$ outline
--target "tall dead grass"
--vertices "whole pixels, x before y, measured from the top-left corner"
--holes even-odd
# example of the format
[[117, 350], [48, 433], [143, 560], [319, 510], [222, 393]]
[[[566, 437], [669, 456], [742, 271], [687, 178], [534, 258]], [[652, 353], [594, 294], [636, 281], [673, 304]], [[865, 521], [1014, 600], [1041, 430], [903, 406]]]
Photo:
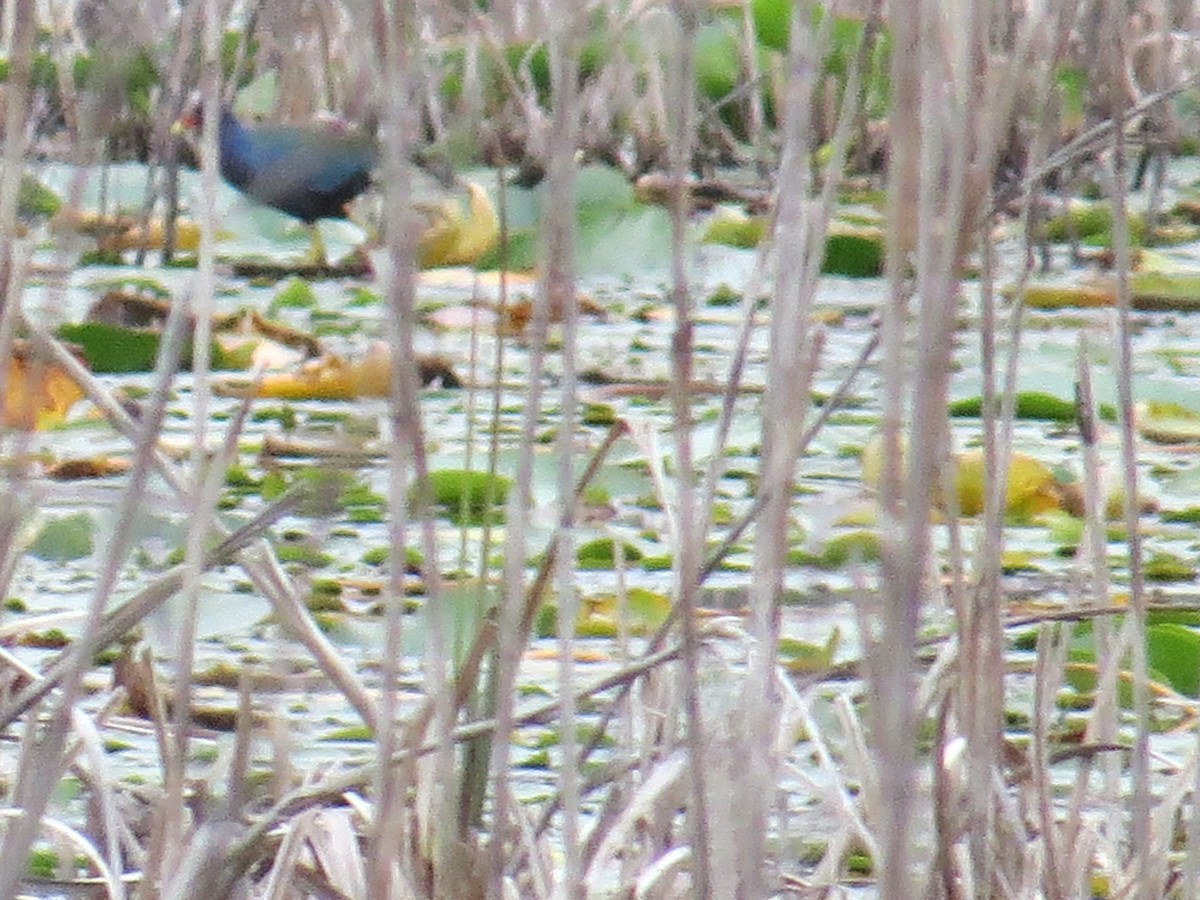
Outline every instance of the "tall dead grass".
[[[1193, 896], [1200, 881], [1196, 753], [1152, 771], [1130, 376], [1129, 234], [1119, 225], [1114, 238], [1122, 301], [1110, 325], [1118, 385], [1131, 585], [1127, 617], [1107, 621], [1116, 604], [1108, 583], [1088, 357], [1082, 342], [1077, 370], [1088, 530], [1070, 610], [1039, 622], [1036, 653], [1022, 674], [1005, 652], [1004, 503], [1024, 308], [997, 300], [995, 172], [1015, 130], [1030, 135], [1019, 193], [1026, 242], [1042, 179], [1077, 156], [1060, 152], [1051, 84], [1063, 58], [1084, 59], [1102, 111], [1080, 147], [1099, 153], [1117, 223], [1125, 223], [1129, 112], [1145, 99], [1126, 91], [1132, 38], [1124, 4], [1102, 0], [1050, 5], [914, 0], [900, 8], [864, 3], [869, 23], [836, 106], [828, 153], [812, 154], [834, 19], [793, 11], [772, 137], [756, 91], [749, 122], [758, 157], [773, 154], [771, 232], [748, 285], [711, 456], [696, 452], [693, 392], [695, 292], [686, 180], [700, 146], [705, 114], [695, 94], [695, 29], [712, 10], [697, 0], [576, 6], [512, 0], [487, 11], [377, 2], [291, 23], [322, 48], [347, 47], [357, 66], [320, 69], [320, 92], [349, 101], [364, 67], [378, 85], [386, 209], [405, 210], [411, 153], [423, 128], [518, 131], [544, 164], [551, 195], [540, 283], [529, 333], [530, 373], [498, 571], [482, 568], [478, 624], [459, 650], [440, 596], [437, 542], [425, 483], [425, 441], [413, 352], [416, 223], [400, 212], [386, 243], [386, 336], [395, 351], [388, 413], [389, 537], [395, 561], [414, 540], [423, 548], [427, 622], [423, 692], [415, 711], [401, 714], [404, 567], [394, 564], [385, 592], [385, 652], [374, 684], [349, 666], [319, 629], [263, 535], [302, 498], [291, 494], [231, 534], [214, 518], [218, 479], [235, 455], [247, 403], [210, 458], [203, 352], [192, 383], [194, 454], [176, 463], [156, 446], [184, 337], [183, 304], [169, 324], [150, 402], [138, 423], [22, 307], [23, 248], [15, 232], [16, 163], [24, 156], [21, 90], [28, 90], [33, 4], [18, 3], [9, 46], [6, 168], [0, 183], [0, 249], [6, 284], [0, 350], [19, 327], [71, 372], [135, 451], [78, 637], [44, 671], [33, 671], [5, 649], [0, 724], [19, 747], [0, 848], [0, 898], [18, 894], [32, 846], [54, 838], [86, 857], [98, 890], [111, 897], [732, 897], [849, 895], [849, 859], [864, 858], [877, 897]], [[861, 660], [799, 680], [779, 663], [789, 530], [811, 515], [810, 500], [794, 491], [809, 446], [845, 391], [819, 409], [809, 404], [813, 380], [827, 363], [827, 335], [811, 322], [826, 234], [854, 138], [862, 134], [865, 65], [884, 28], [891, 37], [887, 286], [877, 331], [845, 378], [844, 391], [870, 371], [881, 386], [886, 462], [880, 497], [881, 569], [855, 568]], [[667, 434], [636, 420], [623, 421], [584, 459], [577, 438], [579, 314], [573, 260], [574, 182], [579, 144], [621, 120], [662, 151], [672, 187], [672, 426]], [[190, 701], [196, 602], [207, 568], [232, 561], [271, 604], [283, 633], [298, 644], [369, 729], [377, 759], [361, 767], [297, 773], [282, 716], [242, 684], [236, 733], [224, 752], [225, 783], [193, 783]], [[593, 680], [575, 665], [577, 503], [609, 452], [623, 440], [641, 450], [670, 525], [673, 618], [611, 675]], [[161, 753], [160, 781], [136, 791], [110, 774], [99, 738], [106, 716], [82, 713], [79, 691], [97, 653], [168, 602], [177, 637], [153, 725]], [[463, 121], [431, 103], [428, 45], [454, 27], [466, 30], [467, 67], [496, 63], [513, 34], [537, 34], [546, 44], [552, 88], [543, 109], [523, 61], [506, 76], [513, 93], [500, 121], [469, 121], [487, 103], [464, 78]], [[977, 523], [932, 514], [952, 450], [946, 408], [956, 340], [982, 343], [986, 506]], [[750, 341], [759, 327], [769, 336], [756, 498], [729, 536], [709, 525]], [[164, 482], [190, 514], [185, 560], [126, 599], [114, 587], [130, 546], [129, 522], [152, 477]], [[1097, 693], [1083, 744], [1065, 756], [1054, 740], [1074, 618], [1095, 617]], [[528, 503], [551, 362], [558, 374], [557, 508], [551, 540], [538, 546]], [[537, 607], [551, 591], [559, 604], [556, 679], [550, 700], [522, 700], [517, 678]], [[746, 618], [699, 619], [702, 587], [738, 535], [754, 542]], [[556, 786], [547, 798], [523, 799], [513, 777], [511, 733], [535, 722], [557, 729]], [[642, 81], [614, 68], [581, 82], [581, 47], [600, 15], [615, 32], [648, 34]], [[202, 322], [213, 300], [215, 213], [203, 205], [200, 261], [187, 307]], [[215, 110], [222, 4], [205, 0], [200, 21], [203, 97]], [[92, 811], [83, 828], [47, 816], [50, 797], [67, 771], [82, 779]], [[6, 473], [0, 534], [14, 535], [35, 493]], [[266, 736], [276, 779], [265, 800], [249, 798], [248, 765]], [[979, 328], [960, 329], [966, 272], [979, 259]], [[204, 131], [204, 184], [215, 185], [215, 114]], [[1030, 716], [1026, 744], [1007, 735], [1004, 717], [1016, 707]], [[769, 321], [753, 318], [762, 286], [770, 287]], [[1149, 3], [1161, 34], [1170, 20], [1166, 3]], [[1123, 713], [1118, 691], [1132, 683], [1133, 715]], [[550, 343], [550, 321], [562, 320], [561, 342]], [[1176, 89], [1162, 68], [1156, 92]], [[1174, 834], [1188, 826], [1182, 857]]]

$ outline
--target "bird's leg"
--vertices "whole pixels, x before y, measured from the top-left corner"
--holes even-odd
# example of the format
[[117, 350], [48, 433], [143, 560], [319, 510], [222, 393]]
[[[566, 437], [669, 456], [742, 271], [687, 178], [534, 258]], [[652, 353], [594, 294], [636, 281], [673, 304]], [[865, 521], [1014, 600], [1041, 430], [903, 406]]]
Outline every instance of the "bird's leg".
[[379, 230], [367, 215], [356, 215], [353, 205], [348, 204], [345, 208], [345, 216], [348, 221], [362, 229], [365, 233], [367, 238], [365, 242], [367, 246], [375, 246], [382, 243], [381, 235]]
[[311, 239], [311, 245], [308, 255], [305, 260], [306, 265], [318, 269], [327, 269], [326, 252], [317, 221], [307, 224]]
[[367, 246], [374, 246], [383, 242], [383, 236], [379, 234], [379, 229], [375, 227], [373, 222], [365, 216], [354, 216], [353, 211], [347, 210], [346, 215], [346, 221], [351, 222], [366, 232], [367, 237], [366, 242]]

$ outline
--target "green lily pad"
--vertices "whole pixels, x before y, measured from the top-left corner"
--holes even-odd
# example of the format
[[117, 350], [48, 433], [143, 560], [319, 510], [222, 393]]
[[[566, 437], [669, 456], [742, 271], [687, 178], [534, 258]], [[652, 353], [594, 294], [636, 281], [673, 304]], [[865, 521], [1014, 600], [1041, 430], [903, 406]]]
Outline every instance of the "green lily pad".
[[1187, 581], [1193, 579], [1197, 574], [1196, 569], [1192, 564], [1178, 556], [1160, 551], [1152, 554], [1146, 561], [1144, 565], [1144, 573], [1147, 580], [1158, 582], [1168, 582]]
[[[585, 543], [578, 548], [577, 559], [580, 568], [587, 570], [610, 570], [614, 568], [616, 563], [616, 543], [612, 537], [604, 537]], [[639, 549], [631, 544], [622, 541], [621, 546], [624, 562], [631, 563], [640, 561], [644, 555]]]
[[840, 629], [835, 626], [825, 644], [817, 644], [785, 637], [779, 640], [778, 649], [780, 660], [787, 669], [794, 672], [819, 672], [831, 667], [841, 639]]
[[61, 340], [79, 345], [92, 371], [100, 374], [109, 373], [149, 372], [154, 369], [162, 336], [157, 330], [128, 328], [97, 322], [65, 323], [58, 328], [56, 334]]
[[274, 316], [284, 309], [311, 309], [317, 306], [317, 300], [314, 290], [308, 282], [298, 276], [294, 276], [285, 283], [272, 300], [268, 308], [268, 315]]
[[743, 249], [755, 248], [765, 236], [768, 222], [766, 216], [751, 216], [731, 207], [720, 207], [707, 222], [700, 236], [701, 243], [713, 243]]
[[826, 240], [825, 253], [821, 269], [822, 273], [867, 278], [881, 275], [884, 267], [885, 249], [882, 230], [874, 227], [851, 226], [835, 222], [831, 224]]
[[92, 554], [94, 547], [95, 520], [88, 514], [82, 512], [62, 517], [49, 519], [35, 538], [29, 549], [31, 555], [42, 560], [61, 563], [86, 558]]
[[62, 205], [62, 201], [54, 191], [47, 187], [32, 175], [23, 174], [20, 184], [18, 198], [18, 213], [23, 218], [49, 217], [54, 215]]
[[1200, 633], [1181, 624], [1165, 623], [1147, 627], [1147, 661], [1150, 668], [1162, 675], [1174, 690], [1188, 697], [1200, 697]]
[[877, 534], [863, 529], [838, 535], [826, 542], [820, 553], [815, 554], [802, 550], [790, 550], [787, 555], [788, 563], [794, 565], [804, 565], [831, 570], [840, 569], [852, 564], [858, 564], [877, 561], [880, 557], [880, 546]]
[[[1057, 421], [1073, 421], [1075, 417], [1075, 403], [1044, 392], [1030, 391], [1017, 393], [1015, 405], [1015, 417], [1019, 419]], [[979, 417], [982, 413], [982, 397], [971, 397], [949, 403], [948, 412], [951, 417]]]
[[[1146, 632], [1146, 645], [1148, 676], [1152, 682], [1167, 686], [1181, 694], [1190, 697], [1200, 697], [1200, 632], [1174, 621], [1148, 625]], [[1093, 692], [1096, 686], [1094, 639], [1090, 623], [1082, 623], [1077, 627], [1069, 658], [1074, 665], [1067, 668], [1066, 679], [1075, 690], [1085, 693]], [[1119, 701], [1126, 709], [1132, 705], [1132, 686], [1127, 669], [1119, 687]]]
[[469, 470], [446, 469], [429, 472], [429, 484], [434, 505], [441, 508], [452, 522], [459, 524], [481, 524], [490, 516], [496, 516], [507, 499], [511, 481], [504, 476]]

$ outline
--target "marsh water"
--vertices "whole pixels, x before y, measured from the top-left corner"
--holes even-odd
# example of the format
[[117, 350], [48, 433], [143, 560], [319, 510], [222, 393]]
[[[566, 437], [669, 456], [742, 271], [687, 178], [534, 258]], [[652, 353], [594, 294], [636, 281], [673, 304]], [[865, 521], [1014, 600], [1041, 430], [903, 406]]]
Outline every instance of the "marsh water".
[[[288, 469], [321, 465], [321, 459], [263, 454], [264, 439], [347, 443], [363, 448], [369, 459], [352, 473], [367, 498], [354, 513], [288, 518], [276, 528], [275, 541], [310, 549], [287, 564], [302, 584], [339, 596], [340, 608], [322, 614], [322, 623], [344, 657], [372, 684], [384, 644], [377, 589], [386, 576], [387, 533], [382, 501], [386, 494], [384, 400], [361, 398], [350, 401], [258, 400], [240, 441], [239, 465], [251, 484]], [[852, 556], [839, 566], [811, 562], [841, 536], [873, 530], [873, 496], [862, 481], [860, 455], [879, 424], [881, 385], [877, 359], [870, 361], [853, 386], [850, 401], [818, 433], [798, 468], [792, 535], [797, 562], [788, 569], [784, 635], [811, 646], [824, 646], [837, 629], [836, 662], [851, 661], [859, 651], [852, 603], [874, 576], [873, 562]], [[450, 358], [459, 374], [477, 389], [429, 388], [420, 399], [431, 469], [483, 468], [494, 434], [498, 435], [497, 472], [513, 474], [515, 441], [525, 411], [529, 348], [520, 337], [506, 337], [502, 371], [494, 371], [496, 276], [459, 270], [423, 274], [419, 287], [418, 349]], [[275, 677], [258, 701], [285, 721], [294, 764], [302, 770], [366, 758], [373, 746], [352, 738], [358, 718], [273, 621], [268, 602], [254, 594], [235, 565], [206, 572], [199, 604], [197, 669], [253, 667]], [[578, 323], [579, 365], [617, 385], [669, 380], [674, 322], [669, 280], [669, 220], [660, 208], [631, 208], [581, 249], [579, 289], [604, 311]], [[580, 393], [633, 425], [637, 439], [622, 439], [595, 482], [603, 512], [580, 527], [576, 543], [611, 537], [636, 551], [622, 567], [579, 570], [578, 587], [586, 598], [639, 587], [669, 599], [672, 582], [666, 516], [644, 462], [649, 455], [671, 456], [669, 399], [585, 382]], [[374, 280], [345, 279], [313, 282], [314, 306], [277, 308], [282, 284], [241, 279], [220, 264], [216, 311], [255, 310], [319, 338], [327, 349], [352, 359], [384, 336], [385, 308]], [[188, 292], [195, 271], [157, 266], [75, 266], [86, 237], [34, 232], [36, 273], [24, 295], [27, 314], [52, 325], [79, 319], [112, 284], [149, 279], [175, 298]], [[1046, 392], [1070, 402], [1079, 335], [1087, 334], [1098, 401], [1112, 403], [1112, 310], [1025, 312], [1017, 390]], [[724, 384], [743, 317], [737, 297], [751, 279], [757, 252], [698, 242], [692, 248], [696, 379]], [[96, 555], [26, 554], [16, 571], [0, 628], [12, 636], [58, 628], [71, 635], [96, 583]], [[1137, 398], [1172, 401], [1200, 412], [1200, 316], [1183, 312], [1136, 313], [1134, 386]], [[814, 298], [826, 342], [813, 390], [823, 396], [837, 389], [874, 333], [876, 311], [889, 298], [882, 278], [826, 277]], [[758, 308], [745, 377], [722, 463], [712, 535], [716, 540], [753, 502], [769, 305]], [[1020, 558], [1005, 579], [1006, 599], [1013, 610], [1062, 607], [1072, 598], [1075, 559], [1062, 551], [1061, 521], [1033, 520], [1006, 527], [1007, 550]], [[1143, 442], [1141, 479], [1161, 511], [1143, 516], [1147, 551], [1193, 562], [1197, 544], [1193, 525], [1166, 521], [1160, 512], [1200, 507], [1200, 459], [1172, 447]], [[288, 258], [303, 252], [307, 238], [294, 221], [258, 208], [223, 186], [219, 198], [222, 256]], [[187, 512], [163, 484], [152, 484], [137, 526], [136, 549], [122, 569], [117, 597], [130, 595], [168, 565], [184, 538]], [[124, 479], [57, 482], [35, 477], [24, 485], [32, 502], [26, 531], [31, 538], [52, 520], [84, 513], [98, 553]], [[30, 451], [56, 458], [130, 453], [126, 441], [82, 403], [63, 426], [32, 435]], [[1077, 478], [1082, 471], [1079, 435], [1071, 424], [1017, 421], [1013, 448]], [[160, 770], [155, 737], [146, 722], [118, 712], [107, 719], [112, 763], [119, 772], [153, 781]], [[963, 285], [951, 392], [954, 399], [981, 395], [978, 284]], [[749, 580], [753, 534], [748, 534], [706, 583], [704, 605], [737, 622]], [[535, 465], [531, 554], [540, 554], [555, 522], [556, 468], [553, 442], [547, 442]], [[438, 519], [439, 569], [477, 572], [483, 529]], [[175, 381], [163, 440], [186, 449], [191, 439], [192, 375], [182, 372]], [[139, 165], [110, 168], [103, 191], [110, 206], [140, 203], [146, 172]], [[554, 638], [535, 639], [521, 679], [528, 688], [555, 691]], [[148, 622], [143, 637], [168, 674], [179, 610], [169, 604]], [[406, 628], [405, 670], [419, 698], [424, 629], [419, 592]], [[697, 456], [706, 460], [716, 432], [721, 396], [700, 394], [694, 399]], [[601, 676], [621, 661], [621, 641], [601, 633], [582, 642], [595, 652], [580, 664], [584, 678]], [[1002, 286], [1015, 281], [1023, 258], [1015, 229], [1001, 222], [994, 231]], [[540, 427], [549, 435], [559, 428], [561, 355], [551, 351]], [[220, 514], [230, 525], [244, 521], [267, 503], [253, 488], [229, 492]], [[537, 759], [535, 734], [522, 734], [515, 762], [528, 755], [526, 791], [537, 796], [552, 775]], [[466, 628], [490, 593], [469, 582], [445, 592]], [[1194, 574], [1153, 584], [1156, 599], [1196, 603], [1198, 590]], [[241, 401], [217, 395], [210, 406], [209, 438], [216, 447]], [[323, 225], [330, 254], [338, 257], [365, 237], [353, 225]], [[1058, 248], [1045, 280], [1069, 283], [1093, 276]], [[1200, 271], [1200, 242], [1155, 250], [1178, 268]], [[229, 684], [199, 687], [198, 706], [232, 709], [237, 695]], [[216, 774], [232, 737], [204, 728], [199, 741]], [[73, 169], [50, 165], [37, 174], [65, 196], [78, 184]], [[606, 420], [576, 428], [580, 461], [607, 433]], [[979, 419], [954, 419], [957, 449], [979, 444]], [[1200, 166], [1185, 159], [1172, 168], [1172, 190], [1185, 195]], [[536, 217], [537, 196], [513, 190], [514, 216]], [[102, 376], [109, 385], [146, 388], [150, 373]], [[58, 651], [21, 645], [14, 651], [37, 667]], [[82, 207], [96, 207], [101, 178], [94, 173], [83, 186]], [[1109, 427], [1100, 449], [1112, 472], [1118, 444]], [[1111, 545], [1114, 583], [1127, 578], [1120, 545]], [[518, 278], [508, 289], [513, 298], [533, 292], [532, 281]], [[499, 419], [491, 419], [491, 385], [500, 384]], [[500, 553], [503, 526], [494, 526], [489, 554]], [[1168, 757], [1178, 737], [1155, 738]], [[194, 176], [184, 175], [184, 196], [195, 190]], [[1016, 679], [1012, 703], [1025, 702]]]

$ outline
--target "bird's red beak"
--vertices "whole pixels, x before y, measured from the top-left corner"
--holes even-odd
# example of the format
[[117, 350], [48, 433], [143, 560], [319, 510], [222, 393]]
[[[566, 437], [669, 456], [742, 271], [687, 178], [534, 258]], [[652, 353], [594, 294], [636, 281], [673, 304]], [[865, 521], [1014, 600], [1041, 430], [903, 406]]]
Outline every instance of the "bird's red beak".
[[173, 124], [171, 128], [172, 134], [179, 135], [190, 132], [198, 132], [202, 126], [203, 117], [201, 108], [197, 106], [186, 112], [177, 120]]

